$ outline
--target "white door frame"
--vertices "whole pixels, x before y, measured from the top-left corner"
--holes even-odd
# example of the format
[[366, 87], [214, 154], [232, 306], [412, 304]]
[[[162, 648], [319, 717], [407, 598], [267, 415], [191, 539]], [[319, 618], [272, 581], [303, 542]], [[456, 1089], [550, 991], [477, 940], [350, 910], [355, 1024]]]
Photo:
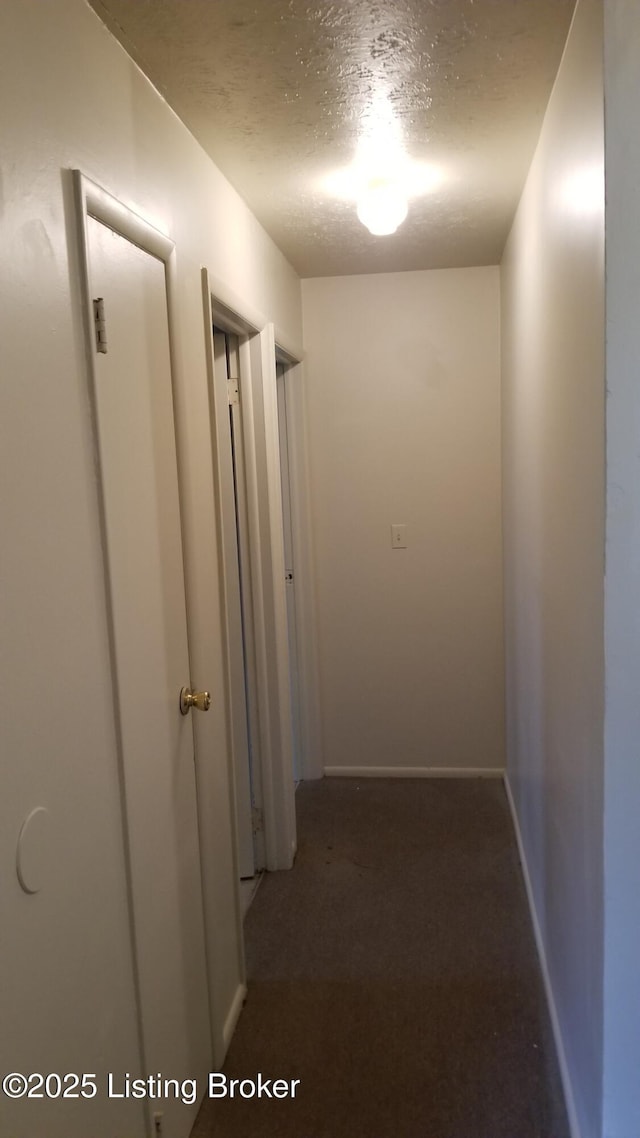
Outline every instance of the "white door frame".
[[324, 766], [320, 702], [320, 685], [318, 665], [313, 543], [308, 443], [306, 393], [303, 364], [277, 343], [276, 358], [285, 365], [284, 379], [287, 414], [289, 471], [295, 594], [295, 608], [300, 707], [300, 775], [303, 780], [320, 779], [324, 774]]
[[[76, 169], [73, 174], [78, 244], [80, 253], [79, 266], [84, 313], [86, 366], [89, 373], [94, 417], [95, 407], [93, 394], [96, 382], [94, 317], [90, 283], [88, 249], [88, 217], [98, 220], [164, 263], [166, 279], [170, 361], [175, 385], [180, 388], [184, 384], [177, 345], [177, 275], [175, 242], [82, 173]], [[211, 978], [215, 974], [219, 916], [209, 901], [215, 894], [214, 877], [215, 867], [208, 851], [210, 835], [208, 821], [210, 814], [206, 808], [207, 774], [199, 753], [199, 729], [194, 734], [199, 835], [210, 1020], [214, 1062], [220, 1063], [225, 1053], [246, 992], [241, 914], [238, 900], [236, 906], [239, 985], [231, 1011], [223, 1022], [223, 1010], [216, 1005]], [[174, 390], [174, 405], [179, 496], [182, 522], [184, 527], [184, 456], [181, 442], [180, 417]], [[188, 575], [185, 571], [185, 593], [189, 654], [194, 640], [194, 626], [190, 603]], [[104, 534], [104, 508], [100, 490], [101, 528]], [[140, 1013], [138, 1009], [139, 1046], [142, 1052]], [[136, 994], [139, 1006], [140, 994], [136, 975]], [[132, 931], [132, 958], [136, 968]], [[130, 898], [131, 888], [129, 879], [127, 885]]]
[[[240, 334], [240, 374], [247, 489], [258, 713], [258, 758], [263, 801], [266, 869], [271, 870], [291, 868], [296, 850], [295, 806], [292, 764], [289, 673], [282, 519], [276, 377], [276, 349], [290, 364], [299, 362], [303, 354], [297, 346], [286, 344], [270, 322], [230, 293], [229, 288], [202, 269], [203, 298], [210, 391], [214, 391], [212, 325]], [[294, 518], [300, 562], [310, 575], [300, 593], [300, 641], [304, 659], [314, 662], [304, 670], [304, 680], [311, 685], [302, 702], [304, 743], [314, 738], [314, 745], [303, 758], [303, 777], [320, 777], [322, 768], [318, 745], [317, 676], [314, 615], [301, 610], [313, 600], [312, 565], [308, 534], [308, 509], [301, 504], [308, 492], [304, 437], [296, 417], [294, 421], [296, 476], [300, 476]], [[224, 439], [218, 440], [218, 425], [223, 420], [212, 405], [212, 443], [217, 463], [224, 448]], [[219, 516], [222, 508], [218, 486], [216, 492]], [[291, 399], [298, 414], [302, 403]]]
[[300, 710], [298, 650], [298, 640], [296, 626], [295, 581], [295, 561], [293, 552], [291, 496], [291, 474], [289, 466], [289, 449], [286, 388], [285, 383], [285, 366], [276, 354], [276, 369], [281, 477], [284, 531], [285, 575], [289, 653], [290, 657], [290, 685], [292, 709], [292, 731], [294, 751], [294, 779], [296, 783], [301, 780], [301, 749]]
[[286, 599], [275, 363], [274, 325], [268, 323], [260, 332], [243, 343], [246, 381], [242, 387], [249, 510], [249, 529], [252, 548], [252, 576], [258, 680], [258, 699], [261, 741], [261, 769], [267, 868], [291, 868], [296, 850], [296, 835]]
[[253, 877], [256, 870], [256, 851], [254, 847], [252, 810], [253, 803], [250, 781], [250, 746], [255, 754], [257, 729], [257, 715], [252, 715], [256, 683], [255, 670], [255, 654], [253, 650], [248, 543], [244, 541], [246, 522], [246, 497], [244, 493], [243, 441], [239, 408], [233, 408], [233, 444], [229, 417], [232, 410], [228, 393], [228, 333], [215, 326], [213, 334], [213, 369], [209, 395], [212, 437], [217, 438], [213, 453], [217, 492], [218, 540], [221, 558], [224, 603], [220, 621], [225, 631], [225, 670], [227, 711], [230, 725], [229, 741], [233, 762], [233, 782], [238, 871], [240, 877]]

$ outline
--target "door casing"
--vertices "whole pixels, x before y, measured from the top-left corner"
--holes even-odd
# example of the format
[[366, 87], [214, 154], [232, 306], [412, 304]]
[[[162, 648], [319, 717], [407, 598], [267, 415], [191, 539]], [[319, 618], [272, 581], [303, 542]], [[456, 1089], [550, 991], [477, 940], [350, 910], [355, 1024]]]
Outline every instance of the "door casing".
[[214, 450], [218, 504], [218, 535], [223, 573], [224, 602], [220, 619], [226, 632], [227, 700], [230, 727], [229, 738], [234, 779], [236, 840], [238, 861], [238, 873], [241, 878], [251, 877], [264, 868], [264, 843], [259, 841], [260, 832], [254, 833], [254, 807], [258, 813], [262, 806], [259, 755], [259, 731], [250, 558], [242, 402], [238, 394], [233, 405], [227, 394], [230, 376], [239, 377], [238, 337], [216, 327], [213, 331], [213, 380], [210, 392], [212, 415], [212, 437], [217, 438]]
[[[84, 315], [86, 363], [91, 382], [95, 385], [95, 332], [88, 262], [87, 218], [91, 217], [101, 222], [163, 263], [165, 268], [171, 370], [174, 380], [173, 390], [178, 470], [178, 484], [181, 513], [184, 522], [184, 480], [181, 474], [184, 462], [180, 440], [179, 414], [176, 405], [176, 386], [183, 384], [179, 355], [176, 349], [178, 334], [176, 317], [177, 301], [177, 278], [175, 245], [171, 239], [80, 171], [74, 170], [73, 175], [77, 232], [80, 255], [79, 264]], [[246, 994], [245, 973], [240, 906], [235, 905], [237, 959], [236, 963], [237, 985], [229, 1008], [220, 1006], [216, 999], [211, 978], [217, 967], [219, 947], [217, 933], [219, 914], [212, 911], [210, 900], [216, 893], [214, 878], [215, 866], [209, 852], [211, 837], [211, 812], [207, 804], [207, 785], [211, 776], [199, 759], [199, 724], [195, 732], [196, 782], [203, 906], [205, 918], [205, 949], [207, 962], [209, 1009], [213, 1060], [217, 1065], [222, 1062]], [[188, 635], [190, 652], [194, 633], [187, 571], [185, 578]], [[185, 560], [188, 565], [188, 552], [182, 534]]]
[[[213, 324], [240, 335], [240, 372], [249, 534], [251, 549], [251, 581], [259, 725], [258, 746], [264, 818], [265, 860], [267, 870], [290, 869], [296, 852], [296, 841], [286, 603], [276, 377], [276, 333], [273, 325], [230, 299], [229, 292], [203, 268], [202, 278], [210, 389], [213, 449], [218, 465], [225, 447], [221, 428], [226, 426], [223, 412], [227, 399], [226, 390], [215, 391], [222, 378], [216, 374], [212, 337]], [[219, 493], [221, 474], [219, 470], [217, 492], [219, 540], [224, 541], [220, 520], [224, 506]]]

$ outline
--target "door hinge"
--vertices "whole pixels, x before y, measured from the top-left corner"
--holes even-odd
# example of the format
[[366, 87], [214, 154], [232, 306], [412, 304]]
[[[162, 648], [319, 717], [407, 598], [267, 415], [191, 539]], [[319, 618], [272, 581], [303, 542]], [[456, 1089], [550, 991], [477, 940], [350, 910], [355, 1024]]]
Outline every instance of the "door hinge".
[[228, 398], [229, 406], [235, 406], [239, 405], [239, 381], [237, 377], [229, 377], [227, 382], [228, 390]]
[[263, 811], [261, 807], [252, 806], [252, 829], [254, 835], [261, 833], [264, 827], [263, 816]]
[[96, 341], [96, 349], [98, 353], [107, 354], [107, 347], [106, 324], [105, 316], [104, 299], [100, 297], [93, 300], [94, 321]]

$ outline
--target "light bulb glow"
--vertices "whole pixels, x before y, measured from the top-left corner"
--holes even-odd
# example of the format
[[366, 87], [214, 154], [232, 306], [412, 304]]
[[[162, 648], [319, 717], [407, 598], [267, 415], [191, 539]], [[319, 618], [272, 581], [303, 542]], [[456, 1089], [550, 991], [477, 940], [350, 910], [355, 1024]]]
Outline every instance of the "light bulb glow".
[[380, 236], [393, 234], [406, 217], [408, 212], [408, 204], [407, 199], [398, 186], [390, 182], [378, 178], [370, 182], [358, 203], [357, 210], [357, 215], [359, 219], [373, 235]]
[[318, 184], [318, 190], [334, 198], [345, 201], [359, 201], [365, 194], [371, 181], [376, 179], [387, 180], [386, 171], [393, 170], [393, 181], [408, 200], [424, 196], [438, 190], [445, 179], [444, 171], [439, 167], [422, 162], [413, 161], [404, 156], [399, 160], [395, 155], [392, 160], [388, 160], [386, 155], [381, 155], [375, 167], [355, 160], [352, 165], [336, 170], [324, 176]]
[[437, 191], [446, 176], [441, 168], [432, 164], [411, 159], [405, 150], [401, 127], [395, 116], [390, 96], [383, 92], [376, 92], [360, 115], [360, 134], [352, 163], [325, 176], [319, 186], [323, 192], [341, 200], [357, 202], [357, 217], [375, 236], [392, 234], [407, 217], [409, 201]]

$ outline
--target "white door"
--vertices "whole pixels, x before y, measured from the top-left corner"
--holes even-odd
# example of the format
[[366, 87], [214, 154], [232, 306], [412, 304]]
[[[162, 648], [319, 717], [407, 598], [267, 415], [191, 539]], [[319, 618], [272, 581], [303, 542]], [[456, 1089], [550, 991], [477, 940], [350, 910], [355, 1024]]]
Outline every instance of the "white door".
[[293, 552], [293, 543], [288, 431], [287, 418], [285, 368], [282, 363], [277, 362], [276, 371], [282, 500], [286, 599], [287, 607], [287, 625], [289, 656], [289, 670], [291, 705], [293, 760], [293, 777], [296, 782], [300, 780], [301, 755], [300, 703], [296, 619], [295, 578]]
[[[91, 297], [103, 298], [108, 352], [96, 357], [96, 404], [104, 514], [116, 706], [119, 728], [134, 945], [140, 1013], [143, 1070], [130, 1074], [197, 1080], [202, 1091], [210, 1060], [210, 1038], [196, 800], [193, 711], [183, 717], [179, 705], [179, 690], [190, 683], [165, 272], [164, 263], [90, 217], [87, 222]], [[148, 1133], [168, 1138], [187, 1138], [199, 1104], [188, 1105], [172, 1095], [149, 1102]]]

